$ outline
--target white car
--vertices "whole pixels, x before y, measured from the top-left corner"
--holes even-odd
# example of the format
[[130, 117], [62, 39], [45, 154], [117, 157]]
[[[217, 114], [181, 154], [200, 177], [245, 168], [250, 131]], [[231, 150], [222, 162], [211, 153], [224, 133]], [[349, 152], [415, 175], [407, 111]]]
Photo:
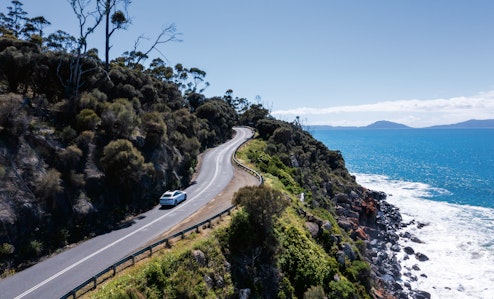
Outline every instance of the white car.
[[181, 202], [186, 200], [187, 196], [186, 192], [178, 190], [173, 190], [175, 191], [166, 191], [160, 198], [160, 204], [162, 207], [165, 206], [175, 206]]

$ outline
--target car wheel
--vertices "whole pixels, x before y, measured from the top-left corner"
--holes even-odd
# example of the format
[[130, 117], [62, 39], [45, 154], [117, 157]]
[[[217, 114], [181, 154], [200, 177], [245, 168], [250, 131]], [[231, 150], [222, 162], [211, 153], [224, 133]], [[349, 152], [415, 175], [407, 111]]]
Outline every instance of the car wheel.
[[177, 204], [177, 200], [175, 198], [174, 202], [174, 206], [178, 205]]
[[184, 198], [184, 202], [187, 198], [187, 195], [185, 193]]

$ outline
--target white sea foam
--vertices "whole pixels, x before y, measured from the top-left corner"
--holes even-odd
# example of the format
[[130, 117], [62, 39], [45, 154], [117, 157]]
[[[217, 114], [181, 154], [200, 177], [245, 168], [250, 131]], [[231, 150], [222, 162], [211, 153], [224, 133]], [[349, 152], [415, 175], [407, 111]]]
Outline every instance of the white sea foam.
[[[388, 194], [388, 202], [399, 208], [405, 223], [415, 220], [415, 224], [410, 225], [402, 229], [401, 233], [408, 232], [418, 238], [425, 243], [415, 243], [406, 238], [400, 238], [400, 245], [413, 247], [414, 251], [424, 254], [430, 259], [421, 263], [413, 255], [405, 259], [406, 254], [402, 251], [397, 255], [400, 260], [402, 268], [402, 274], [411, 273], [418, 280], [412, 281], [408, 276], [403, 276], [403, 281], [409, 281], [413, 289], [423, 290], [429, 292], [433, 298], [471, 298], [494, 299], [494, 209], [445, 203], [431, 200], [435, 194], [440, 194], [449, 191], [435, 188], [423, 183], [392, 180], [385, 176], [362, 174], [355, 174], [359, 183], [363, 186], [373, 190], [383, 191]], [[427, 224], [419, 229], [417, 223]], [[420, 270], [413, 270], [414, 265], [418, 266]]]

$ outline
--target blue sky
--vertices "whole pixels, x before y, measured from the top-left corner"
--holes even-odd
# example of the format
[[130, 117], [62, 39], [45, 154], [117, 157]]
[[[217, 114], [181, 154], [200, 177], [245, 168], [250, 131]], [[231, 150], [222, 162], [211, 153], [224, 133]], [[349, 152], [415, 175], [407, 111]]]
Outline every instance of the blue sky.
[[[134, 0], [129, 9], [133, 24], [125, 31], [117, 32], [113, 41], [112, 56], [120, 56], [124, 51], [132, 49], [138, 36], [143, 34], [153, 40], [164, 26], [175, 23], [183, 41], [164, 45], [160, 48], [170, 65], [178, 63], [204, 70], [211, 85], [205, 92], [207, 96], [223, 95], [228, 88], [237, 96], [256, 102], [256, 96], [278, 118], [290, 121], [298, 116], [307, 124], [352, 125], [365, 125], [382, 119], [404, 123], [415, 127], [458, 122], [473, 118], [479, 119], [494, 118], [494, 1], [490, 0], [385, 0], [366, 1], [320, 0], [297, 1], [267, 0], [208, 0], [153, 1]], [[61, 29], [76, 35], [77, 22], [67, 0], [25, 0], [23, 8], [31, 17], [43, 15], [53, 24], [45, 30], [49, 32]], [[90, 41], [90, 47], [102, 48], [103, 34], [96, 33]], [[2, 0], [0, 8], [3, 12], [10, 1]], [[146, 43], [142, 42], [142, 49], [146, 48]], [[159, 57], [157, 52], [150, 57]]]

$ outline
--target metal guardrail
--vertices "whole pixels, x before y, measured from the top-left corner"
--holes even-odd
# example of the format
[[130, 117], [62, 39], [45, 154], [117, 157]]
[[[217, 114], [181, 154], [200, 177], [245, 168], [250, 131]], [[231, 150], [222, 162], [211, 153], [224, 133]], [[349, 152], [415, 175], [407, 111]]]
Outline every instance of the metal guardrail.
[[[95, 289], [98, 285], [111, 278], [123, 270], [135, 265], [136, 262], [151, 257], [154, 253], [171, 246], [170, 241], [180, 237], [181, 239], [185, 238], [186, 234], [193, 232], [199, 232], [200, 228], [205, 226], [210, 229], [214, 220], [218, 218], [221, 219], [226, 214], [230, 215], [232, 210], [236, 208], [236, 206], [232, 206], [227, 209], [201, 222], [182, 231], [178, 232], [171, 236], [158, 241], [122, 259], [93, 276], [82, 283], [60, 298], [63, 299], [72, 298], [76, 299], [90, 291]], [[259, 179], [259, 185], [263, 185], [263, 177], [257, 172], [244, 165], [236, 158], [237, 149], [232, 156], [232, 160], [236, 165]], [[247, 142], [249, 140], [245, 140], [239, 147]]]
[[239, 146], [232, 156], [232, 160], [236, 165], [259, 179], [259, 185], [263, 185], [264, 181], [264, 180], [261, 174], [260, 174], [254, 170], [242, 164], [236, 157], [237, 150], [244, 144], [250, 140], [251, 139], [246, 140], [240, 145]]
[[122, 259], [93, 276], [82, 283], [60, 298], [62, 299], [71, 298], [78, 298], [91, 290], [93, 290], [100, 284], [108, 279], [113, 277], [118, 273], [129, 267], [134, 266], [136, 262], [151, 257], [154, 253], [171, 246], [170, 242], [174, 239], [178, 238], [183, 239], [188, 233], [195, 232], [199, 232], [201, 227], [205, 227], [210, 228], [214, 220], [218, 218], [221, 219], [226, 214], [230, 215], [232, 210], [236, 208], [236, 205], [229, 208], [202, 222], [190, 227], [171, 236], [158, 241]]

